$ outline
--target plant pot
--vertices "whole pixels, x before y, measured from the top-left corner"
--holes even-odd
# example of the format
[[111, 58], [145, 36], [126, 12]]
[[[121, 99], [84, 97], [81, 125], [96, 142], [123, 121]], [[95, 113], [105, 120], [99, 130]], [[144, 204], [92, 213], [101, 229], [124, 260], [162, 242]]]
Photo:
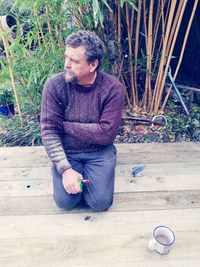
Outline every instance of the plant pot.
[[7, 105], [0, 106], [0, 114], [6, 117], [10, 117], [10, 116], [15, 114], [14, 105], [14, 103], [11, 103]]

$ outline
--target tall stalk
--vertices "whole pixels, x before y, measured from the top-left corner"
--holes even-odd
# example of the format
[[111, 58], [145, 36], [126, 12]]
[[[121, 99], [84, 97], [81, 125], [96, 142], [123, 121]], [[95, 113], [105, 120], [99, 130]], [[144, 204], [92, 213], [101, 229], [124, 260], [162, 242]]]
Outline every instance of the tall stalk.
[[141, 16], [142, 4], [142, 0], [139, 0], [138, 3], [138, 7], [137, 22], [136, 26], [135, 43], [135, 47], [134, 51], [135, 61], [134, 72], [134, 76], [135, 88], [136, 92], [138, 92], [137, 83], [137, 68], [138, 62], [137, 64], [138, 58], [138, 50], [139, 38], [140, 24]]
[[121, 9], [120, 4], [118, 1], [117, 12], [118, 12], [117, 15], [118, 20], [117, 21], [117, 26], [118, 40], [118, 44], [120, 48], [121, 46]]
[[[162, 79], [160, 87], [159, 96], [158, 100], [160, 103], [160, 101], [164, 87], [165, 82], [171, 59], [175, 44], [177, 38], [181, 23], [185, 9], [187, 2], [188, 1], [184, 1], [183, 6], [180, 0], [179, 5], [181, 6], [181, 10], [180, 15], [177, 22], [176, 29], [174, 34], [172, 43], [170, 48], [169, 55], [168, 55], [166, 64], [164, 73]], [[176, 22], [177, 21], [173, 22], [176, 23]], [[158, 111], [157, 109], [156, 112]]]
[[[36, 18], [38, 29], [40, 34], [41, 34], [42, 41], [46, 46], [46, 43], [43, 31], [40, 21], [39, 16], [37, 14], [37, 10], [38, 9], [34, 8], [34, 15]], [[39, 38], [39, 43], [40, 41], [40, 36]]]
[[[179, 70], [183, 57], [186, 45], [190, 30], [193, 20], [196, 10], [198, 3], [199, 0], [195, 0], [192, 11], [190, 18], [185, 35], [181, 51], [179, 58], [179, 59], [175, 72], [173, 76], [174, 81], [175, 80], [177, 76]], [[171, 92], [172, 88], [172, 86], [170, 86], [170, 87], [165, 98], [161, 108], [160, 110], [162, 113], [167, 103], [167, 101]]]
[[12, 67], [12, 64], [9, 52], [9, 47], [8, 42], [6, 38], [6, 35], [4, 31], [0, 20], [0, 33], [2, 33], [2, 39], [4, 47], [6, 53], [6, 57], [8, 62], [9, 69], [11, 81], [12, 86], [15, 97], [16, 102], [18, 111], [19, 112], [19, 116], [21, 123], [22, 126], [23, 124], [23, 122], [21, 110], [20, 106], [17, 92], [15, 83], [14, 74]]
[[147, 57], [147, 69], [146, 78], [146, 82], [148, 93], [148, 111], [150, 106], [152, 96], [151, 87], [151, 70], [152, 52], [152, 33], [153, 15], [153, 10], [154, 0], [151, 0], [150, 3], [149, 14], [148, 31], [148, 38]]
[[132, 41], [131, 34], [130, 30], [131, 30], [129, 19], [129, 11], [128, 4], [127, 2], [125, 3], [126, 17], [127, 31], [128, 35], [128, 39], [129, 55], [129, 63], [130, 61], [129, 66], [130, 70], [131, 84], [132, 93], [133, 103], [134, 106], [137, 110], [137, 106], [136, 93], [134, 85], [134, 79], [133, 66], [132, 61], [133, 57], [132, 46]]
[[169, 36], [170, 31], [172, 22], [173, 21], [173, 17], [175, 10], [177, 0], [173, 0], [171, 3], [168, 20], [167, 23], [166, 33], [165, 34], [163, 46], [161, 59], [160, 62], [158, 73], [155, 86], [155, 95], [151, 105], [151, 111], [154, 111], [154, 113], [157, 113], [160, 99], [160, 92], [161, 88], [160, 88], [163, 72], [165, 62], [166, 50], [167, 43]]
[[48, 29], [50, 36], [52, 35], [51, 25], [50, 22], [49, 12], [49, 8], [47, 5], [45, 11], [46, 9], [46, 17]]

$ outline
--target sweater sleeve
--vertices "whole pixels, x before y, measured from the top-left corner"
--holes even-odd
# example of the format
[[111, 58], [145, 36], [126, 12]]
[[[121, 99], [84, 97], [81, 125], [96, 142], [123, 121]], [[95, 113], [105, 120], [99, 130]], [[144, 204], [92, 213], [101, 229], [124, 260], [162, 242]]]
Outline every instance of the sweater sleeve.
[[104, 102], [103, 110], [100, 118], [99, 123], [84, 123], [72, 122], [68, 121], [64, 122], [64, 129], [65, 133], [81, 140], [92, 144], [107, 145], [112, 144], [117, 134], [118, 129], [121, 121], [121, 115], [123, 107], [125, 90], [122, 86], [118, 87], [118, 88], [114, 87], [107, 98]]
[[48, 155], [50, 159], [55, 166], [60, 175], [67, 169], [71, 167], [70, 163], [68, 161], [62, 144], [61, 137], [64, 133], [63, 125], [64, 115], [64, 109], [62, 103], [59, 98], [58, 94], [55, 88], [51, 79], [46, 82], [43, 90], [41, 110], [41, 127], [42, 141]]

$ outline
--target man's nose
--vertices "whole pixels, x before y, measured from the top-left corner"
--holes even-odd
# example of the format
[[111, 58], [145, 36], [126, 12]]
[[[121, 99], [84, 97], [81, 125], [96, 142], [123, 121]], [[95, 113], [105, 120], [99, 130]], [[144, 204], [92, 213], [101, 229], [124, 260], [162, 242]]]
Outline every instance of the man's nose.
[[67, 68], [71, 68], [71, 63], [70, 59], [65, 59], [65, 67]]

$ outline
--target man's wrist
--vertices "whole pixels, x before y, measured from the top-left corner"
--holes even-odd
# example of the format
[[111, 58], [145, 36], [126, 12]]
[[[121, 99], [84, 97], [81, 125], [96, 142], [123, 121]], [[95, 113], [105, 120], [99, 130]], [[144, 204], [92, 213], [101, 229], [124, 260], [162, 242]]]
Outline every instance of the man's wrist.
[[62, 176], [65, 174], [69, 173], [72, 169], [71, 167], [66, 169], [65, 169], [62, 174]]

